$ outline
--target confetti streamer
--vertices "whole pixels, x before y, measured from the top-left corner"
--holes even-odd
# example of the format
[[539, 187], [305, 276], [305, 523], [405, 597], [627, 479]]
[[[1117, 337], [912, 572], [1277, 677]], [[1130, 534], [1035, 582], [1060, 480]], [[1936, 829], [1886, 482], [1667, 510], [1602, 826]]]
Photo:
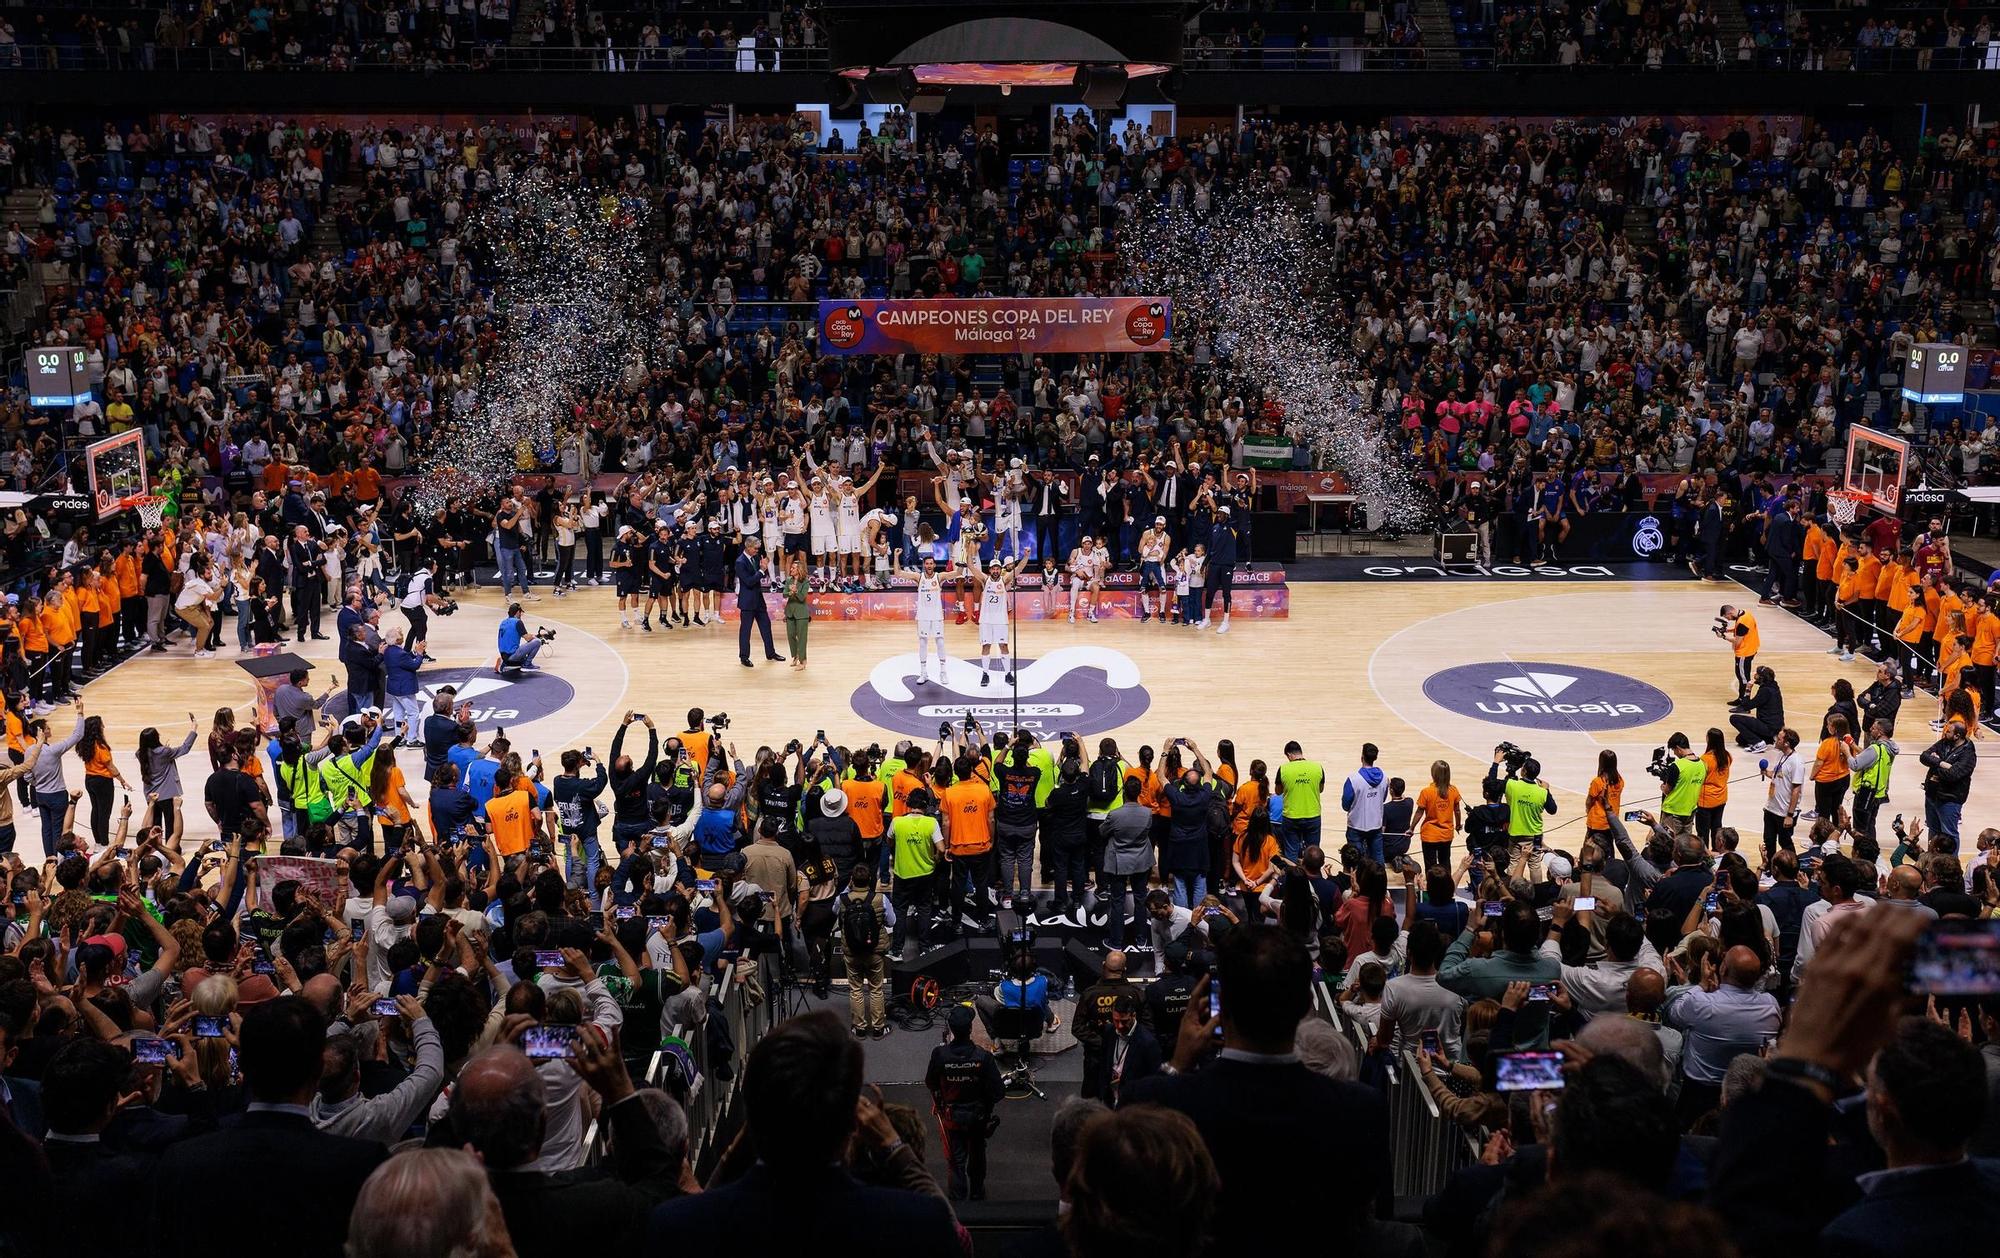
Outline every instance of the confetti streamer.
[[420, 467], [417, 502], [426, 513], [457, 497], [478, 497], [553, 458], [581, 403], [614, 385], [633, 362], [645, 358], [644, 326], [657, 326], [658, 289], [649, 287], [641, 248], [647, 219], [645, 202], [559, 181], [538, 166], [504, 181], [467, 221], [466, 246], [487, 259], [495, 276], [492, 300], [498, 343], [485, 357], [472, 407], [447, 418]]
[[1368, 413], [1366, 379], [1342, 348], [1348, 344], [1347, 321], [1330, 268], [1331, 250], [1292, 206], [1271, 193], [1245, 193], [1200, 212], [1164, 199], [1144, 205], [1120, 240], [1131, 292], [1159, 293], [1174, 299], [1176, 343], [1187, 345], [1203, 332], [1210, 337], [1217, 360], [1239, 388], [1258, 389], [1281, 409], [1286, 427], [1314, 453], [1314, 465], [1339, 471], [1377, 525], [1405, 531], [1426, 527], [1433, 513], [1431, 496], [1419, 470], [1396, 445], [1392, 418]]

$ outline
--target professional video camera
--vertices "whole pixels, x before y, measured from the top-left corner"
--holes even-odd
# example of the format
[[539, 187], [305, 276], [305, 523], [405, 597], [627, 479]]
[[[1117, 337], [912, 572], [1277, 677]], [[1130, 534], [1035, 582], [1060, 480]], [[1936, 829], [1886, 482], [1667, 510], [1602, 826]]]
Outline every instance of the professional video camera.
[[460, 608], [456, 600], [447, 598], [439, 601], [431, 609], [432, 614], [441, 617], [448, 617], [454, 614]]
[[536, 630], [534, 637], [539, 640], [546, 642], [554, 641], [557, 632], [551, 628], [545, 626]]
[[1670, 790], [1677, 784], [1679, 773], [1675, 758], [1664, 745], [1653, 748], [1650, 761], [1645, 767], [1645, 771], [1661, 781], [1664, 790]]
[[1532, 752], [1511, 742], [1502, 742], [1497, 749], [1503, 757], [1507, 776], [1517, 776], [1525, 762], [1532, 757]]
[[1732, 636], [1732, 622], [1721, 614], [1713, 618], [1711, 632], [1719, 638], [1726, 639]]
[[719, 733], [729, 728], [731, 723], [730, 718], [727, 713], [719, 712], [708, 717], [707, 722], [713, 732]]

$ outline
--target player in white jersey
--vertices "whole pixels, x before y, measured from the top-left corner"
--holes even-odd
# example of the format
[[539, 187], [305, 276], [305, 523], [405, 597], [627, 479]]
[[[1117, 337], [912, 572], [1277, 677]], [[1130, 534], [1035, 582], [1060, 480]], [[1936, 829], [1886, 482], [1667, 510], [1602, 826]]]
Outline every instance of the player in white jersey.
[[810, 484], [812, 492], [808, 498], [810, 525], [810, 542], [816, 588], [822, 588], [831, 581], [833, 557], [836, 547], [837, 535], [833, 509], [833, 496], [822, 479], [815, 475]]
[[1069, 615], [1073, 622], [1080, 612], [1093, 624], [1097, 621], [1097, 607], [1101, 593], [1103, 577], [1108, 560], [1108, 551], [1099, 548], [1092, 537], [1086, 535], [1080, 538], [1078, 547], [1073, 551], [1069, 561], [1070, 582], [1069, 599]]
[[1007, 471], [994, 481], [995, 518], [994, 533], [996, 545], [1005, 540], [1005, 553], [1012, 559], [1021, 555], [1020, 535], [1022, 524], [1022, 503], [1028, 493], [1023, 461], [1017, 457], [1010, 460]]
[[1012, 683], [1015, 677], [1010, 664], [1007, 595], [1024, 561], [1018, 560], [1011, 568], [995, 557], [984, 574], [975, 570], [972, 575], [978, 592], [981, 651], [981, 687], [989, 686], [991, 674], [988, 670], [988, 654], [997, 647], [997, 662], [1006, 682]]
[[[807, 506], [805, 498], [796, 481], [787, 486], [779, 501], [779, 516], [784, 555], [805, 554], [807, 547]], [[773, 556], [773, 566], [782, 574], [785, 563], [784, 556]]]
[[841, 577], [855, 590], [860, 589], [868, 550], [863, 532], [861, 502], [872, 490], [882, 474], [879, 464], [874, 473], [864, 482], [857, 484], [849, 477], [836, 482], [836, 541]]
[[943, 587], [952, 572], [939, 569], [934, 558], [926, 554], [919, 569], [914, 571], [898, 566], [894, 575], [915, 580], [916, 586], [915, 616], [918, 637], [919, 683], [927, 684], [930, 680], [928, 665], [930, 648], [935, 645], [938, 656], [938, 680], [944, 681], [945, 667]]
[[1159, 601], [1159, 615], [1164, 622], [1167, 618], [1169, 597], [1166, 591], [1165, 563], [1169, 554], [1171, 543], [1164, 516], [1155, 518], [1153, 525], [1142, 533], [1138, 543], [1140, 560], [1142, 621], [1150, 619], [1154, 609], [1154, 600], [1156, 593]]

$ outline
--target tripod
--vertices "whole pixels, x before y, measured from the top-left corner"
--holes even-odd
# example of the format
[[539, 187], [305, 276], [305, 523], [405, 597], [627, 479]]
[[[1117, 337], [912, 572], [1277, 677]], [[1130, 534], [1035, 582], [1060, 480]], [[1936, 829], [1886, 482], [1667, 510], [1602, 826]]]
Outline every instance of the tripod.
[[754, 950], [760, 954], [771, 954], [778, 958], [772, 972], [776, 981], [767, 988], [769, 998], [775, 1002], [776, 1017], [780, 1020], [811, 1012], [813, 1007], [806, 994], [807, 981], [794, 962], [787, 935], [781, 930], [767, 935], [760, 930], [753, 944]]

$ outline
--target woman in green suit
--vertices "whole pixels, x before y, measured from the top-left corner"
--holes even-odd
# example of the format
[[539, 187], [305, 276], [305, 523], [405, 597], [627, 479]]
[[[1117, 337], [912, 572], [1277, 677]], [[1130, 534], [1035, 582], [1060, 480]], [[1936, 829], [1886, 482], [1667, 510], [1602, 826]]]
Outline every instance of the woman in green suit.
[[805, 669], [808, 633], [813, 612], [809, 600], [809, 584], [803, 555], [794, 553], [789, 563], [783, 587], [785, 598], [784, 619], [792, 670]]

